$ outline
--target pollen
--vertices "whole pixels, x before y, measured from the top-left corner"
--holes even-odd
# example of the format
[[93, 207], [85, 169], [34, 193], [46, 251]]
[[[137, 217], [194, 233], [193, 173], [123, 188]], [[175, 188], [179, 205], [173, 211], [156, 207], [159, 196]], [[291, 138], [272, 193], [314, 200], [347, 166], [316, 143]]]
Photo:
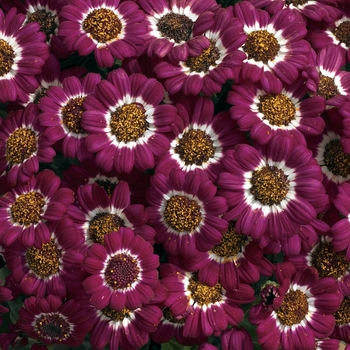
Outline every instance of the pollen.
[[275, 204], [277, 205], [281, 203], [281, 201], [285, 199], [288, 193], [289, 187], [289, 183], [288, 176], [284, 174], [283, 170], [278, 168], [274, 166], [267, 165], [258, 170], [254, 171], [252, 175], [251, 182], [251, 186], [250, 191], [255, 198], [255, 199], [260, 201], [264, 205], [268, 205], [270, 206]]
[[95, 40], [100, 43], [105, 43], [110, 42], [117, 39], [122, 30], [122, 24], [120, 20], [116, 14], [112, 10], [105, 8], [98, 8], [100, 9], [95, 9], [87, 15], [82, 24], [83, 30], [91, 36]]
[[119, 311], [112, 309], [109, 305], [101, 310], [102, 314], [114, 321], [118, 321], [122, 322], [124, 319], [129, 318], [130, 314], [131, 313], [129, 309], [125, 308]]
[[222, 300], [222, 286], [220, 283], [216, 283], [214, 286], [210, 286], [204, 283], [199, 282], [196, 275], [194, 275], [189, 282], [188, 290], [190, 291], [190, 296], [194, 301], [196, 303], [200, 305], [200, 306], [213, 304]]
[[276, 57], [280, 49], [280, 45], [274, 35], [266, 30], [262, 30], [252, 31], [248, 36], [247, 40], [243, 47], [244, 52], [246, 53], [249, 59], [253, 59], [256, 61], [261, 61], [266, 64], [269, 61], [273, 61]]
[[270, 125], [283, 126], [288, 126], [291, 121], [295, 119], [296, 109], [290, 98], [283, 94], [275, 94], [271, 93], [266, 95], [260, 96], [260, 102], [258, 105], [259, 112], [263, 114], [263, 119], [268, 121]]
[[87, 132], [83, 129], [81, 125], [82, 115], [84, 111], [82, 106], [85, 98], [83, 97], [77, 97], [71, 99], [62, 107], [61, 112], [62, 119], [63, 123], [68, 130], [73, 133], [78, 134], [86, 134]]
[[198, 203], [194, 200], [187, 197], [188, 196], [175, 195], [170, 198], [167, 202], [164, 210], [163, 215], [165, 222], [173, 229], [178, 232], [192, 232], [198, 227], [202, 220], [202, 216], [200, 207]]
[[344, 21], [337, 26], [333, 32], [335, 36], [340, 42], [344, 44], [348, 47], [350, 46], [350, 21]]
[[10, 46], [6, 40], [0, 39], [0, 76], [4, 76], [11, 71], [12, 65], [13, 67], [14, 61], [16, 56], [14, 50], [11, 45]]
[[201, 54], [198, 56], [189, 57], [187, 61], [186, 62], [186, 66], [189, 67], [191, 72], [195, 72], [199, 73], [203, 72], [208, 74], [210, 67], [214, 67], [217, 66], [216, 61], [220, 59], [220, 52], [218, 48], [217, 48], [215, 44], [216, 43], [214, 40], [210, 40], [210, 45], [207, 49], [203, 50]]
[[66, 340], [71, 334], [71, 330], [69, 322], [58, 313], [48, 313], [46, 314], [42, 314], [36, 318], [34, 328], [36, 332], [40, 339], [44, 339], [45, 341], [56, 342], [61, 342]]
[[41, 220], [41, 215], [43, 212], [44, 206], [46, 203], [43, 197], [40, 193], [33, 191], [21, 195], [17, 197], [15, 203], [11, 206], [10, 210], [13, 221], [21, 225], [28, 226], [36, 224]]
[[323, 97], [327, 100], [334, 97], [339, 94], [338, 88], [335, 84], [334, 79], [324, 75], [323, 76], [320, 72], [320, 79], [318, 87], [317, 94]]
[[328, 169], [333, 175], [338, 176], [347, 177], [350, 173], [350, 155], [344, 152], [341, 144], [339, 139], [333, 139], [326, 145], [323, 156], [325, 165]]
[[190, 129], [189, 131], [185, 132], [175, 148], [175, 153], [179, 154], [182, 161], [187, 165], [192, 165], [194, 164], [200, 166], [204, 163], [208, 162], [210, 158], [213, 158], [215, 154], [215, 147], [213, 146], [213, 142], [210, 136], [205, 131], [197, 129]]
[[171, 40], [173, 40], [177, 43], [185, 42], [189, 40], [192, 32], [193, 21], [185, 15], [178, 14], [171, 12], [161, 17], [157, 24], [157, 27], [162, 36]]
[[88, 232], [90, 237], [94, 243], [99, 243], [103, 245], [104, 243], [104, 236], [112, 232], [118, 232], [120, 227], [124, 226], [124, 222], [119, 216], [115, 214], [105, 213], [98, 213], [90, 222]]
[[346, 325], [350, 323], [350, 298], [349, 296], [345, 296], [338, 310], [334, 313], [336, 324], [339, 326]]
[[34, 12], [28, 17], [27, 22], [28, 23], [35, 22], [39, 23], [40, 27], [40, 31], [44, 32], [46, 35], [46, 39], [47, 41], [51, 38], [50, 37], [55, 31], [57, 27], [56, 22], [55, 24], [56, 15], [53, 14], [44, 10], [45, 9], [41, 9]]
[[111, 114], [110, 126], [112, 134], [115, 135], [118, 141], [126, 143], [132, 141], [136, 141], [143, 136], [148, 128], [149, 124], [147, 121], [144, 108], [140, 105], [135, 103], [126, 104], [121, 107], [117, 108], [116, 111]]

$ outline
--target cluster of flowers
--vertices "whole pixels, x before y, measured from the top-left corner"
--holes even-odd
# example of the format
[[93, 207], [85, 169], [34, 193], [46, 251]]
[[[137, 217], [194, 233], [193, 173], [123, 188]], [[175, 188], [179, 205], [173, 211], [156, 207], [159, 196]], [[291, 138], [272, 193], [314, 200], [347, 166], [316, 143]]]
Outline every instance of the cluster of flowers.
[[238, 2], [207, 0], [1, 0], [0, 5], [0, 97], [2, 116], [0, 127], [0, 252], [2, 257], [0, 349], [22, 346], [45, 350], [47, 345], [60, 344], [76, 347], [89, 340], [92, 349], [131, 350], [172, 341], [185, 346], [198, 345], [200, 349], [264, 349], [335, 350], [350, 343], [350, 76], [350, 8], [346, 0], [254, 0]]

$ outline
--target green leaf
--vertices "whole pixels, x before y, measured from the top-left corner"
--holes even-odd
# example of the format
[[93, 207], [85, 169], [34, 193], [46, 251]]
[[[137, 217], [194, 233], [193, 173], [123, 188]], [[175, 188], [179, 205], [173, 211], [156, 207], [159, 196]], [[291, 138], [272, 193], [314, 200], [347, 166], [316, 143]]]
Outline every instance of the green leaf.
[[194, 350], [198, 348], [197, 346], [185, 346], [178, 343], [174, 337], [172, 340], [167, 343], [162, 344], [162, 350]]
[[0, 285], [2, 286], [4, 284], [5, 278], [9, 275], [11, 271], [6, 267], [2, 267], [0, 270]]

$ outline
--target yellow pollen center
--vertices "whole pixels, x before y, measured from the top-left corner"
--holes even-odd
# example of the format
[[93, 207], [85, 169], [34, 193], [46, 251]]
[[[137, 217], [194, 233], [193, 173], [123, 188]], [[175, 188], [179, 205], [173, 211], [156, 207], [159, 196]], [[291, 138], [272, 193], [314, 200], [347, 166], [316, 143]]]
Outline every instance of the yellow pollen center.
[[164, 308], [162, 312], [163, 312], [163, 317], [168, 321], [175, 324], [184, 324], [186, 319], [184, 318], [178, 319], [174, 316], [169, 308]]
[[199, 73], [203, 72], [208, 74], [210, 67], [213, 67], [217, 65], [216, 62], [220, 57], [220, 53], [219, 49], [215, 46], [216, 41], [212, 40], [210, 40], [210, 45], [207, 49], [203, 50], [201, 54], [199, 56], [195, 56], [189, 57], [187, 61], [186, 62], [186, 66], [189, 67], [191, 72], [195, 71], [195, 72]]
[[117, 183], [116, 182], [112, 182], [108, 180], [96, 180], [95, 183], [96, 183], [101, 187], [103, 187], [106, 192], [109, 196], [111, 196], [115, 188]]
[[285, 294], [283, 301], [280, 307], [277, 312], [277, 315], [281, 324], [289, 326], [296, 324], [298, 324], [304, 319], [308, 312], [308, 303], [306, 294], [299, 290], [294, 291], [290, 291]]
[[57, 26], [55, 22], [56, 16], [51, 13], [47, 12], [43, 9], [34, 12], [28, 17], [27, 22], [28, 23], [35, 22], [39, 23], [40, 27], [40, 31], [44, 32], [46, 35], [46, 40], [50, 40], [50, 35], [54, 34], [55, 30]]
[[350, 298], [349, 296], [345, 296], [338, 310], [334, 313], [336, 323], [338, 326], [350, 324]]
[[14, 63], [14, 60], [16, 56], [13, 48], [5, 40], [1, 39], [0, 40], [0, 76], [4, 76], [11, 71], [11, 69]]
[[35, 94], [33, 101], [34, 104], [39, 104], [40, 101], [43, 96], [44, 98], [47, 94], [46, 93], [48, 89], [48, 88], [41, 87], [39, 88], [38, 88]]
[[283, 170], [280, 169], [275, 166], [271, 166], [267, 165], [260, 169], [253, 172], [251, 180], [251, 186], [250, 191], [257, 201], [258, 199], [262, 204], [270, 206], [274, 204], [278, 205], [281, 201], [285, 199], [288, 193], [289, 187], [289, 183], [288, 176], [284, 174]]
[[53, 275], [59, 272], [60, 260], [62, 255], [59, 249], [52, 238], [48, 243], [42, 244], [42, 248], [38, 249], [34, 247], [27, 249], [26, 258], [29, 266], [32, 271], [38, 276], [45, 278]]
[[32, 130], [25, 128], [19, 128], [14, 131], [9, 137], [6, 143], [6, 157], [8, 161], [12, 164], [21, 164], [25, 160], [31, 157], [37, 150], [37, 138], [35, 134]]
[[21, 225], [27, 226], [31, 225], [36, 224], [41, 220], [41, 216], [45, 203], [43, 196], [39, 192], [32, 191], [21, 195], [17, 197], [15, 203], [11, 206], [10, 210], [13, 221]]
[[197, 129], [190, 129], [189, 131], [185, 132], [175, 148], [175, 153], [179, 154], [180, 158], [186, 165], [190, 165], [194, 164], [200, 166], [204, 163], [208, 162], [209, 159], [214, 157], [215, 153], [215, 147], [213, 146], [213, 142], [210, 136], [205, 131]]
[[34, 328], [39, 338], [44, 340], [48, 339], [56, 343], [59, 343], [67, 340], [71, 333], [71, 328], [69, 323], [58, 313], [49, 313], [43, 314], [36, 318]]
[[98, 213], [90, 222], [88, 232], [90, 237], [94, 243], [99, 243], [103, 245], [104, 243], [104, 236], [112, 232], [118, 232], [120, 227], [124, 226], [124, 222], [119, 216], [115, 214], [103, 213]]
[[82, 24], [83, 30], [89, 34], [95, 40], [100, 43], [106, 43], [117, 39], [122, 30], [122, 24], [120, 20], [116, 14], [112, 10], [105, 8], [98, 8], [100, 9], [95, 9], [87, 15]]
[[102, 313], [109, 318], [114, 321], [118, 321], [122, 322], [125, 318], [129, 318], [130, 314], [130, 310], [126, 308], [124, 308], [120, 311], [119, 311], [112, 309], [109, 305], [101, 310]]
[[222, 285], [219, 283], [217, 283], [212, 287], [198, 281], [196, 275], [190, 279], [188, 289], [190, 292], [190, 296], [194, 301], [194, 302], [199, 304], [200, 306], [213, 304], [222, 300]]
[[192, 32], [193, 21], [185, 15], [183, 15], [176, 13], [171, 12], [161, 17], [157, 24], [157, 27], [163, 38], [164, 37], [173, 40], [177, 43], [185, 42], [189, 40]]
[[337, 26], [333, 33], [338, 40], [343, 43], [348, 47], [350, 46], [350, 21], [344, 21]]
[[173, 229], [178, 232], [192, 232], [198, 227], [202, 220], [202, 216], [200, 207], [198, 203], [194, 200], [190, 199], [186, 196], [176, 195], [167, 200], [163, 215], [165, 222]]
[[111, 114], [110, 128], [113, 135], [115, 135], [118, 141], [126, 143], [132, 141], [136, 141], [143, 136], [147, 129], [149, 125], [147, 121], [144, 108], [140, 105], [135, 103], [126, 104], [121, 107], [117, 108], [117, 110]]
[[248, 59], [253, 59], [256, 61], [261, 61], [266, 64], [269, 61], [273, 61], [278, 54], [280, 46], [275, 36], [266, 30], [262, 30], [252, 31], [248, 36], [247, 40], [243, 48], [244, 52], [248, 55]]
[[318, 87], [317, 94], [323, 97], [327, 100], [334, 97], [339, 94], [338, 88], [335, 84], [334, 79], [324, 75], [323, 76], [320, 72], [320, 79]]
[[294, 121], [295, 117], [296, 109], [290, 98], [283, 94], [275, 94], [271, 93], [260, 97], [260, 102], [258, 105], [259, 112], [263, 113], [263, 119], [268, 121], [270, 125], [283, 126], [288, 126], [293, 119]]
[[71, 132], [78, 134], [86, 134], [86, 131], [82, 128], [81, 124], [82, 116], [84, 110], [82, 106], [85, 98], [83, 97], [71, 98], [62, 108], [61, 113], [63, 122], [67, 129]]
[[339, 139], [332, 139], [325, 147], [323, 156], [324, 160], [324, 163], [328, 169], [332, 174], [337, 176], [339, 175], [343, 177], [347, 177], [350, 173], [350, 155], [345, 153], [344, 152], [341, 144]]

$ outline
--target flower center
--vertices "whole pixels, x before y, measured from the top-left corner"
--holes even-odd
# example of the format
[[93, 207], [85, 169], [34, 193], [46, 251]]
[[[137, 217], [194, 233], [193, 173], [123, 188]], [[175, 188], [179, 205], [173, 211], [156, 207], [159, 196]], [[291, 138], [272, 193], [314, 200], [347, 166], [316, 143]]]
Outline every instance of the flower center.
[[311, 261], [312, 265], [316, 268], [319, 274], [320, 278], [327, 277], [332, 277], [336, 279], [340, 277], [345, 275], [348, 270], [349, 270], [350, 264], [346, 259], [346, 251], [336, 252], [333, 250], [331, 244], [327, 242], [320, 242], [316, 248], [311, 255]]
[[262, 30], [252, 31], [248, 36], [247, 40], [243, 48], [244, 52], [248, 55], [248, 59], [253, 59], [256, 61], [261, 61], [266, 64], [269, 61], [273, 61], [278, 54], [280, 46], [275, 36], [266, 30]]
[[338, 40], [343, 43], [348, 47], [350, 46], [350, 21], [345, 21], [341, 23], [340, 23], [334, 31], [333, 33]]
[[119, 216], [115, 214], [104, 213], [100, 213], [96, 215], [90, 222], [88, 231], [90, 237], [94, 243], [99, 243], [103, 245], [104, 243], [104, 236], [112, 232], [118, 232], [120, 227], [124, 226], [124, 222]]
[[126, 318], [129, 318], [130, 314], [130, 310], [126, 308], [124, 308], [120, 311], [115, 310], [113, 309], [109, 306], [106, 307], [101, 310], [101, 311], [105, 316], [114, 321], [122, 321]]
[[250, 192], [252, 193], [256, 200], [258, 200], [264, 205], [268, 205], [270, 206], [274, 204], [278, 205], [280, 202], [286, 198], [289, 188], [289, 183], [288, 176], [284, 174], [283, 170], [280, 169], [275, 166], [267, 165], [260, 169], [253, 172], [251, 180], [251, 185]]
[[276, 94], [272, 93], [259, 97], [260, 102], [258, 105], [259, 112], [263, 114], [263, 120], [267, 120], [270, 125], [283, 126], [289, 125], [291, 121], [295, 119], [296, 108], [290, 98], [283, 94]]
[[284, 325], [291, 326], [295, 324], [299, 324], [305, 317], [308, 312], [308, 303], [306, 294], [299, 290], [294, 291], [290, 291], [285, 295], [282, 303], [280, 307], [277, 312], [277, 315], [280, 321]]
[[14, 51], [12, 47], [6, 41], [2, 39], [0, 39], [0, 76], [3, 76], [10, 72], [12, 67], [14, 63], [14, 60], [16, 56]]
[[222, 238], [219, 244], [214, 247], [211, 252], [223, 258], [225, 262], [228, 262], [236, 259], [238, 254], [242, 252], [244, 248], [249, 242], [247, 236], [240, 234], [235, 233], [235, 223], [230, 220], [228, 230], [224, 233]]
[[108, 262], [105, 271], [105, 280], [109, 287], [115, 290], [120, 289], [126, 289], [130, 287], [133, 283], [137, 281], [139, 277], [140, 271], [137, 260], [133, 257], [125, 253], [120, 253], [122, 254], [117, 254], [111, 257]]
[[93, 39], [100, 43], [106, 43], [110, 41], [118, 39], [118, 36], [121, 32], [122, 28], [122, 24], [120, 20], [116, 14], [112, 10], [104, 8], [98, 8], [100, 9], [95, 9], [87, 15], [82, 24], [83, 30], [91, 35]]
[[333, 174], [337, 176], [339, 175], [343, 177], [347, 177], [350, 173], [350, 155], [345, 153], [344, 152], [339, 139], [334, 139], [329, 142], [325, 147], [324, 154], [323, 153], [324, 163], [328, 169]]
[[106, 192], [109, 196], [111, 196], [115, 188], [117, 183], [116, 182], [112, 182], [108, 180], [95, 180], [95, 184], [96, 183], [101, 187], [103, 187]]
[[33, 191], [21, 195], [17, 197], [15, 203], [11, 206], [10, 210], [13, 221], [21, 225], [28, 226], [33, 224], [37, 224], [40, 220], [40, 216], [43, 212], [43, 208], [45, 204], [45, 201], [43, 197], [40, 193]]
[[146, 118], [145, 111], [143, 107], [135, 103], [126, 104], [121, 107], [118, 107], [115, 112], [112, 113], [111, 116], [110, 126], [112, 134], [115, 135], [119, 142], [123, 142], [136, 141], [143, 136], [147, 129], [149, 125]]
[[262, 287], [260, 292], [261, 300], [262, 305], [266, 308], [273, 304], [274, 299], [279, 296], [279, 292], [278, 289], [280, 286], [275, 282], [268, 280]]
[[325, 76], [320, 73], [320, 79], [318, 87], [317, 94], [323, 97], [327, 100], [340, 94], [337, 87], [334, 82], [334, 79], [327, 76]]
[[37, 150], [37, 139], [34, 131], [26, 128], [19, 128], [14, 131], [9, 137], [6, 143], [6, 157], [9, 162], [13, 164], [21, 164], [25, 160], [31, 157]]
[[39, 104], [40, 101], [42, 97], [43, 97], [47, 96], [47, 92], [48, 88], [47, 88], [42, 87], [38, 88], [33, 99], [33, 103], [35, 104]]
[[43, 314], [36, 318], [34, 328], [39, 338], [53, 340], [57, 342], [61, 342], [66, 340], [70, 336], [71, 330], [69, 322], [63, 317], [57, 313], [49, 313]]
[[210, 40], [210, 45], [207, 49], [203, 50], [201, 54], [199, 56], [189, 57], [187, 61], [186, 62], [187, 67], [189, 67], [191, 72], [195, 71], [196, 72], [200, 73], [201, 72], [208, 73], [210, 67], [212, 66], [216, 66], [216, 62], [220, 57], [220, 53], [219, 49], [215, 46], [216, 41], [212, 40]]
[[222, 287], [220, 283], [216, 283], [214, 286], [209, 286], [206, 284], [202, 283], [197, 280], [197, 276], [194, 276], [190, 279], [188, 289], [191, 294], [191, 298], [197, 303], [202, 306], [203, 305], [209, 305], [218, 302], [222, 301]]
[[55, 22], [56, 16], [53, 14], [44, 10], [45, 9], [41, 9], [34, 12], [28, 17], [27, 22], [28, 23], [35, 22], [39, 23], [40, 27], [40, 31], [44, 32], [46, 35], [46, 40], [50, 40], [50, 35], [54, 34], [54, 32], [57, 27], [56, 23]]
[[62, 256], [61, 252], [58, 248], [53, 239], [51, 239], [48, 243], [42, 244], [41, 250], [33, 247], [27, 249], [26, 258], [29, 266], [31, 270], [35, 272], [36, 275], [45, 278], [53, 275], [59, 272], [60, 260], [61, 256]]
[[178, 319], [174, 316], [169, 308], [165, 308], [162, 310], [163, 316], [167, 321], [171, 323], [183, 325], [185, 323], [186, 319], [184, 318]]
[[185, 15], [183, 15], [176, 13], [171, 12], [161, 17], [157, 24], [157, 27], [162, 36], [174, 41], [177, 43], [185, 42], [189, 40], [192, 32], [193, 21]]
[[178, 232], [191, 232], [195, 230], [199, 225], [202, 219], [201, 209], [198, 203], [194, 200], [188, 198], [187, 196], [175, 195], [170, 198], [166, 203], [165, 210], [164, 208], [163, 216], [167, 224], [173, 229]]
[[342, 325], [346, 325], [350, 323], [350, 298], [349, 296], [345, 296], [338, 310], [334, 313], [336, 324], [340, 326]]
[[86, 134], [86, 132], [81, 125], [82, 115], [84, 111], [83, 107], [84, 97], [71, 98], [62, 108], [61, 113], [63, 122], [69, 131], [78, 134]]
[[302, 5], [308, 2], [310, 0], [286, 0], [286, 4], [288, 5], [292, 5], [297, 6]]
[[210, 136], [205, 131], [197, 129], [191, 129], [183, 134], [182, 138], [179, 140], [178, 144], [175, 148], [175, 153], [179, 154], [182, 161], [187, 165], [191, 165], [195, 164], [199, 166], [206, 162], [215, 155], [215, 147], [213, 146], [213, 142]]

